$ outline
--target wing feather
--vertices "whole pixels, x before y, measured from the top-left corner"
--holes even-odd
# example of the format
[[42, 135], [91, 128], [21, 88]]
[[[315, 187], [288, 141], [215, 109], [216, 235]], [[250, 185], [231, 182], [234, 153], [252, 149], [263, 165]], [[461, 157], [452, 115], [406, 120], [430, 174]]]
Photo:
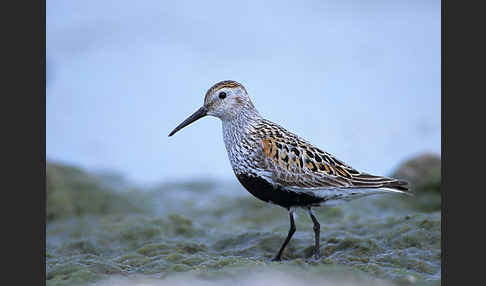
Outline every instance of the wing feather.
[[258, 134], [261, 139], [260, 146], [263, 168], [272, 174], [272, 180], [283, 187], [309, 189], [353, 188], [354, 189], [361, 188], [365, 189], [384, 188], [392, 189], [401, 192], [408, 192], [408, 187], [406, 182], [392, 178], [372, 175], [355, 169], [328, 153], [286, 130], [278, 125], [269, 121], [265, 121], [258, 129]]

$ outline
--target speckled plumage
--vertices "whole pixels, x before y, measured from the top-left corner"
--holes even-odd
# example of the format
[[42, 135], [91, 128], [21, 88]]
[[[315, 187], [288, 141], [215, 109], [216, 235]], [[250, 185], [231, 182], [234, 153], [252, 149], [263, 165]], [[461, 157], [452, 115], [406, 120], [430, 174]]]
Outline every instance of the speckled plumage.
[[311, 207], [326, 205], [383, 192], [410, 193], [407, 182], [388, 177], [372, 175], [357, 170], [302, 138], [285, 129], [277, 124], [263, 118], [256, 109], [250, 99], [245, 88], [240, 84], [234, 81], [222, 81], [211, 87], [205, 95], [203, 107], [172, 131], [169, 136], [203, 116], [210, 115], [220, 118], [222, 122], [223, 137], [230, 162], [236, 176], [242, 185], [252, 194], [260, 199], [283, 207], [289, 210], [291, 226], [288, 237], [275, 259], [279, 261], [283, 250], [290, 239], [295, 229], [293, 218], [293, 212], [296, 207], [307, 208], [314, 223], [314, 229], [316, 233], [316, 257], [318, 256], [319, 236], [318, 223], [311, 211]]

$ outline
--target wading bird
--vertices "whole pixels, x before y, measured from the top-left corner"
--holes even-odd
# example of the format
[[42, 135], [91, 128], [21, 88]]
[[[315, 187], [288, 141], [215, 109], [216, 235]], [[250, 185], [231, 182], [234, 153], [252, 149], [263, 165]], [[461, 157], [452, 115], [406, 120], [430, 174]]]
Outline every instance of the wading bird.
[[355, 169], [340, 160], [280, 126], [262, 117], [252, 103], [245, 88], [235, 81], [221, 81], [210, 88], [205, 95], [203, 106], [174, 129], [168, 136], [171, 136], [184, 127], [207, 115], [221, 119], [225, 146], [234, 172], [238, 180], [252, 195], [266, 202], [275, 204], [288, 210], [290, 219], [290, 227], [287, 237], [273, 260], [280, 261], [285, 248], [295, 232], [294, 211], [299, 207], [307, 210], [314, 225], [315, 241], [314, 256], [317, 260], [320, 256], [320, 225], [312, 211], [312, 207], [318, 207], [340, 201], [348, 201], [369, 195], [388, 192], [410, 194], [407, 182], [388, 177], [372, 175]]

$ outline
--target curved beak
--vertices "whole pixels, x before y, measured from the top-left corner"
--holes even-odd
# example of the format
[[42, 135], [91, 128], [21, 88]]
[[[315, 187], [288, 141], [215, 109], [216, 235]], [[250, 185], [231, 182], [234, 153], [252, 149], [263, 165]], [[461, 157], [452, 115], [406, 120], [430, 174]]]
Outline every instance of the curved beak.
[[180, 124], [168, 135], [169, 137], [173, 135], [181, 129], [199, 119], [207, 115], [207, 109], [204, 105]]

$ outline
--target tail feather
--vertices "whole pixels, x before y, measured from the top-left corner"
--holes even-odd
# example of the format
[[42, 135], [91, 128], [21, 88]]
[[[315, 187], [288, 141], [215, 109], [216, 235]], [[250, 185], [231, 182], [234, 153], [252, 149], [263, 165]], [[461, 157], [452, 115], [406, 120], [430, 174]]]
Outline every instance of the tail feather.
[[414, 194], [412, 190], [410, 189], [409, 184], [407, 181], [400, 180], [396, 180], [389, 183], [384, 184], [382, 187], [392, 191], [399, 192], [409, 195], [413, 195]]
[[413, 193], [409, 186], [409, 183], [406, 181], [387, 177], [377, 176], [365, 173], [362, 173], [352, 179], [353, 186], [357, 188], [377, 188], [392, 192], [402, 193], [410, 195], [413, 195]]
[[406, 192], [409, 191], [409, 187], [408, 182], [401, 180], [396, 180], [398, 181], [394, 181], [383, 186], [385, 186], [391, 188], [392, 188]]

